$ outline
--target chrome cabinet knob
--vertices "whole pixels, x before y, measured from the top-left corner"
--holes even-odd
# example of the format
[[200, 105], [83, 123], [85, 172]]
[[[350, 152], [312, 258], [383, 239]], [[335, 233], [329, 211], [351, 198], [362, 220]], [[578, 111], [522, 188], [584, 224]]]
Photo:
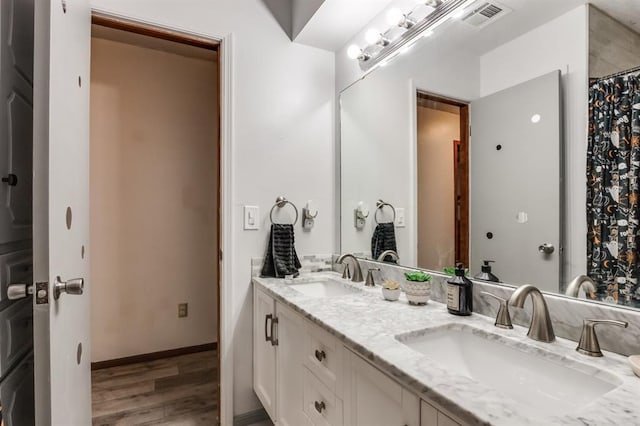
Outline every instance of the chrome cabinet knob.
[[62, 281], [59, 276], [58, 276], [54, 285], [54, 299], [57, 300], [63, 292], [72, 295], [82, 295], [84, 286], [84, 278], [77, 278], [66, 281]]

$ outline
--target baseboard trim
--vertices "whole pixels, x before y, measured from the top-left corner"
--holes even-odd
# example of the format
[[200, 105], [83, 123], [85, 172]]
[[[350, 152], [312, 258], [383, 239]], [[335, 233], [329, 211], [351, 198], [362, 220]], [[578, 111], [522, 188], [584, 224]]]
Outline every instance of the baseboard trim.
[[262, 408], [248, 412], [235, 416], [233, 422], [233, 426], [247, 426], [267, 420], [271, 420], [270, 419], [266, 411]]
[[207, 351], [213, 350], [217, 350], [217, 342], [213, 342], [205, 344], [186, 347], [138, 355], [96, 362], [91, 362], [91, 370], [96, 370], [120, 366], [143, 362], [147, 362], [171, 357]]

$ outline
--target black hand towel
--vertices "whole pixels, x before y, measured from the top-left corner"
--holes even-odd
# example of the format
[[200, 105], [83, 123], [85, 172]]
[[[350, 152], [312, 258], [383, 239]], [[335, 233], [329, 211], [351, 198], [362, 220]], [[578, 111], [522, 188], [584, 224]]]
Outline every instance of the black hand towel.
[[[381, 253], [387, 250], [392, 250], [397, 252], [394, 223], [390, 222], [391, 223], [381, 223], [377, 225], [372, 236], [371, 249], [373, 259], [377, 260]], [[397, 263], [391, 256], [387, 255], [384, 260], [386, 262]]]
[[261, 276], [266, 277], [271, 277], [282, 278], [286, 275], [299, 276], [298, 270], [301, 266], [294, 245], [294, 229], [292, 224], [272, 224]]

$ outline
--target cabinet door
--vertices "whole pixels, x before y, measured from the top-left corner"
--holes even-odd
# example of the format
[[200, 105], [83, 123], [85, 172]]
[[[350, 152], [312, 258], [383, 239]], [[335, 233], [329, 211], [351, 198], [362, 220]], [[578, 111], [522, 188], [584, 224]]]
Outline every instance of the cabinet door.
[[276, 417], [276, 360], [275, 329], [273, 322], [275, 318], [275, 300], [256, 288], [254, 288], [254, 316], [253, 339], [253, 380], [254, 390], [271, 419], [275, 421]]
[[345, 397], [345, 410], [347, 415], [345, 423], [354, 426], [418, 426], [420, 422], [420, 400], [416, 396], [405, 390], [397, 383], [355, 354], [349, 352], [348, 383], [348, 391]]
[[285, 426], [301, 426], [307, 423], [306, 417], [303, 412], [303, 361], [305, 345], [305, 319], [290, 308], [276, 302], [277, 323], [276, 327], [277, 349], [277, 366], [276, 370], [277, 376], [277, 396], [276, 400], [277, 408], [277, 424]]

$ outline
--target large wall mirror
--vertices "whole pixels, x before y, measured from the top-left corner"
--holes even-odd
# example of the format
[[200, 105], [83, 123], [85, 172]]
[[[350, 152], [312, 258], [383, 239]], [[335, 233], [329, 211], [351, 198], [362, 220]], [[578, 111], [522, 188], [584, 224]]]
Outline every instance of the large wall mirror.
[[[545, 291], [575, 296], [605, 303], [640, 308], [640, 260], [638, 251], [640, 214], [640, 3], [626, 0], [503, 0], [491, 3], [502, 11], [488, 20], [457, 18], [341, 92], [340, 101], [341, 160], [341, 251], [376, 260], [441, 271], [461, 261], [475, 277], [489, 264], [498, 280], [511, 285], [530, 283]], [[590, 276], [592, 283], [577, 289], [570, 284], [577, 276]]]

